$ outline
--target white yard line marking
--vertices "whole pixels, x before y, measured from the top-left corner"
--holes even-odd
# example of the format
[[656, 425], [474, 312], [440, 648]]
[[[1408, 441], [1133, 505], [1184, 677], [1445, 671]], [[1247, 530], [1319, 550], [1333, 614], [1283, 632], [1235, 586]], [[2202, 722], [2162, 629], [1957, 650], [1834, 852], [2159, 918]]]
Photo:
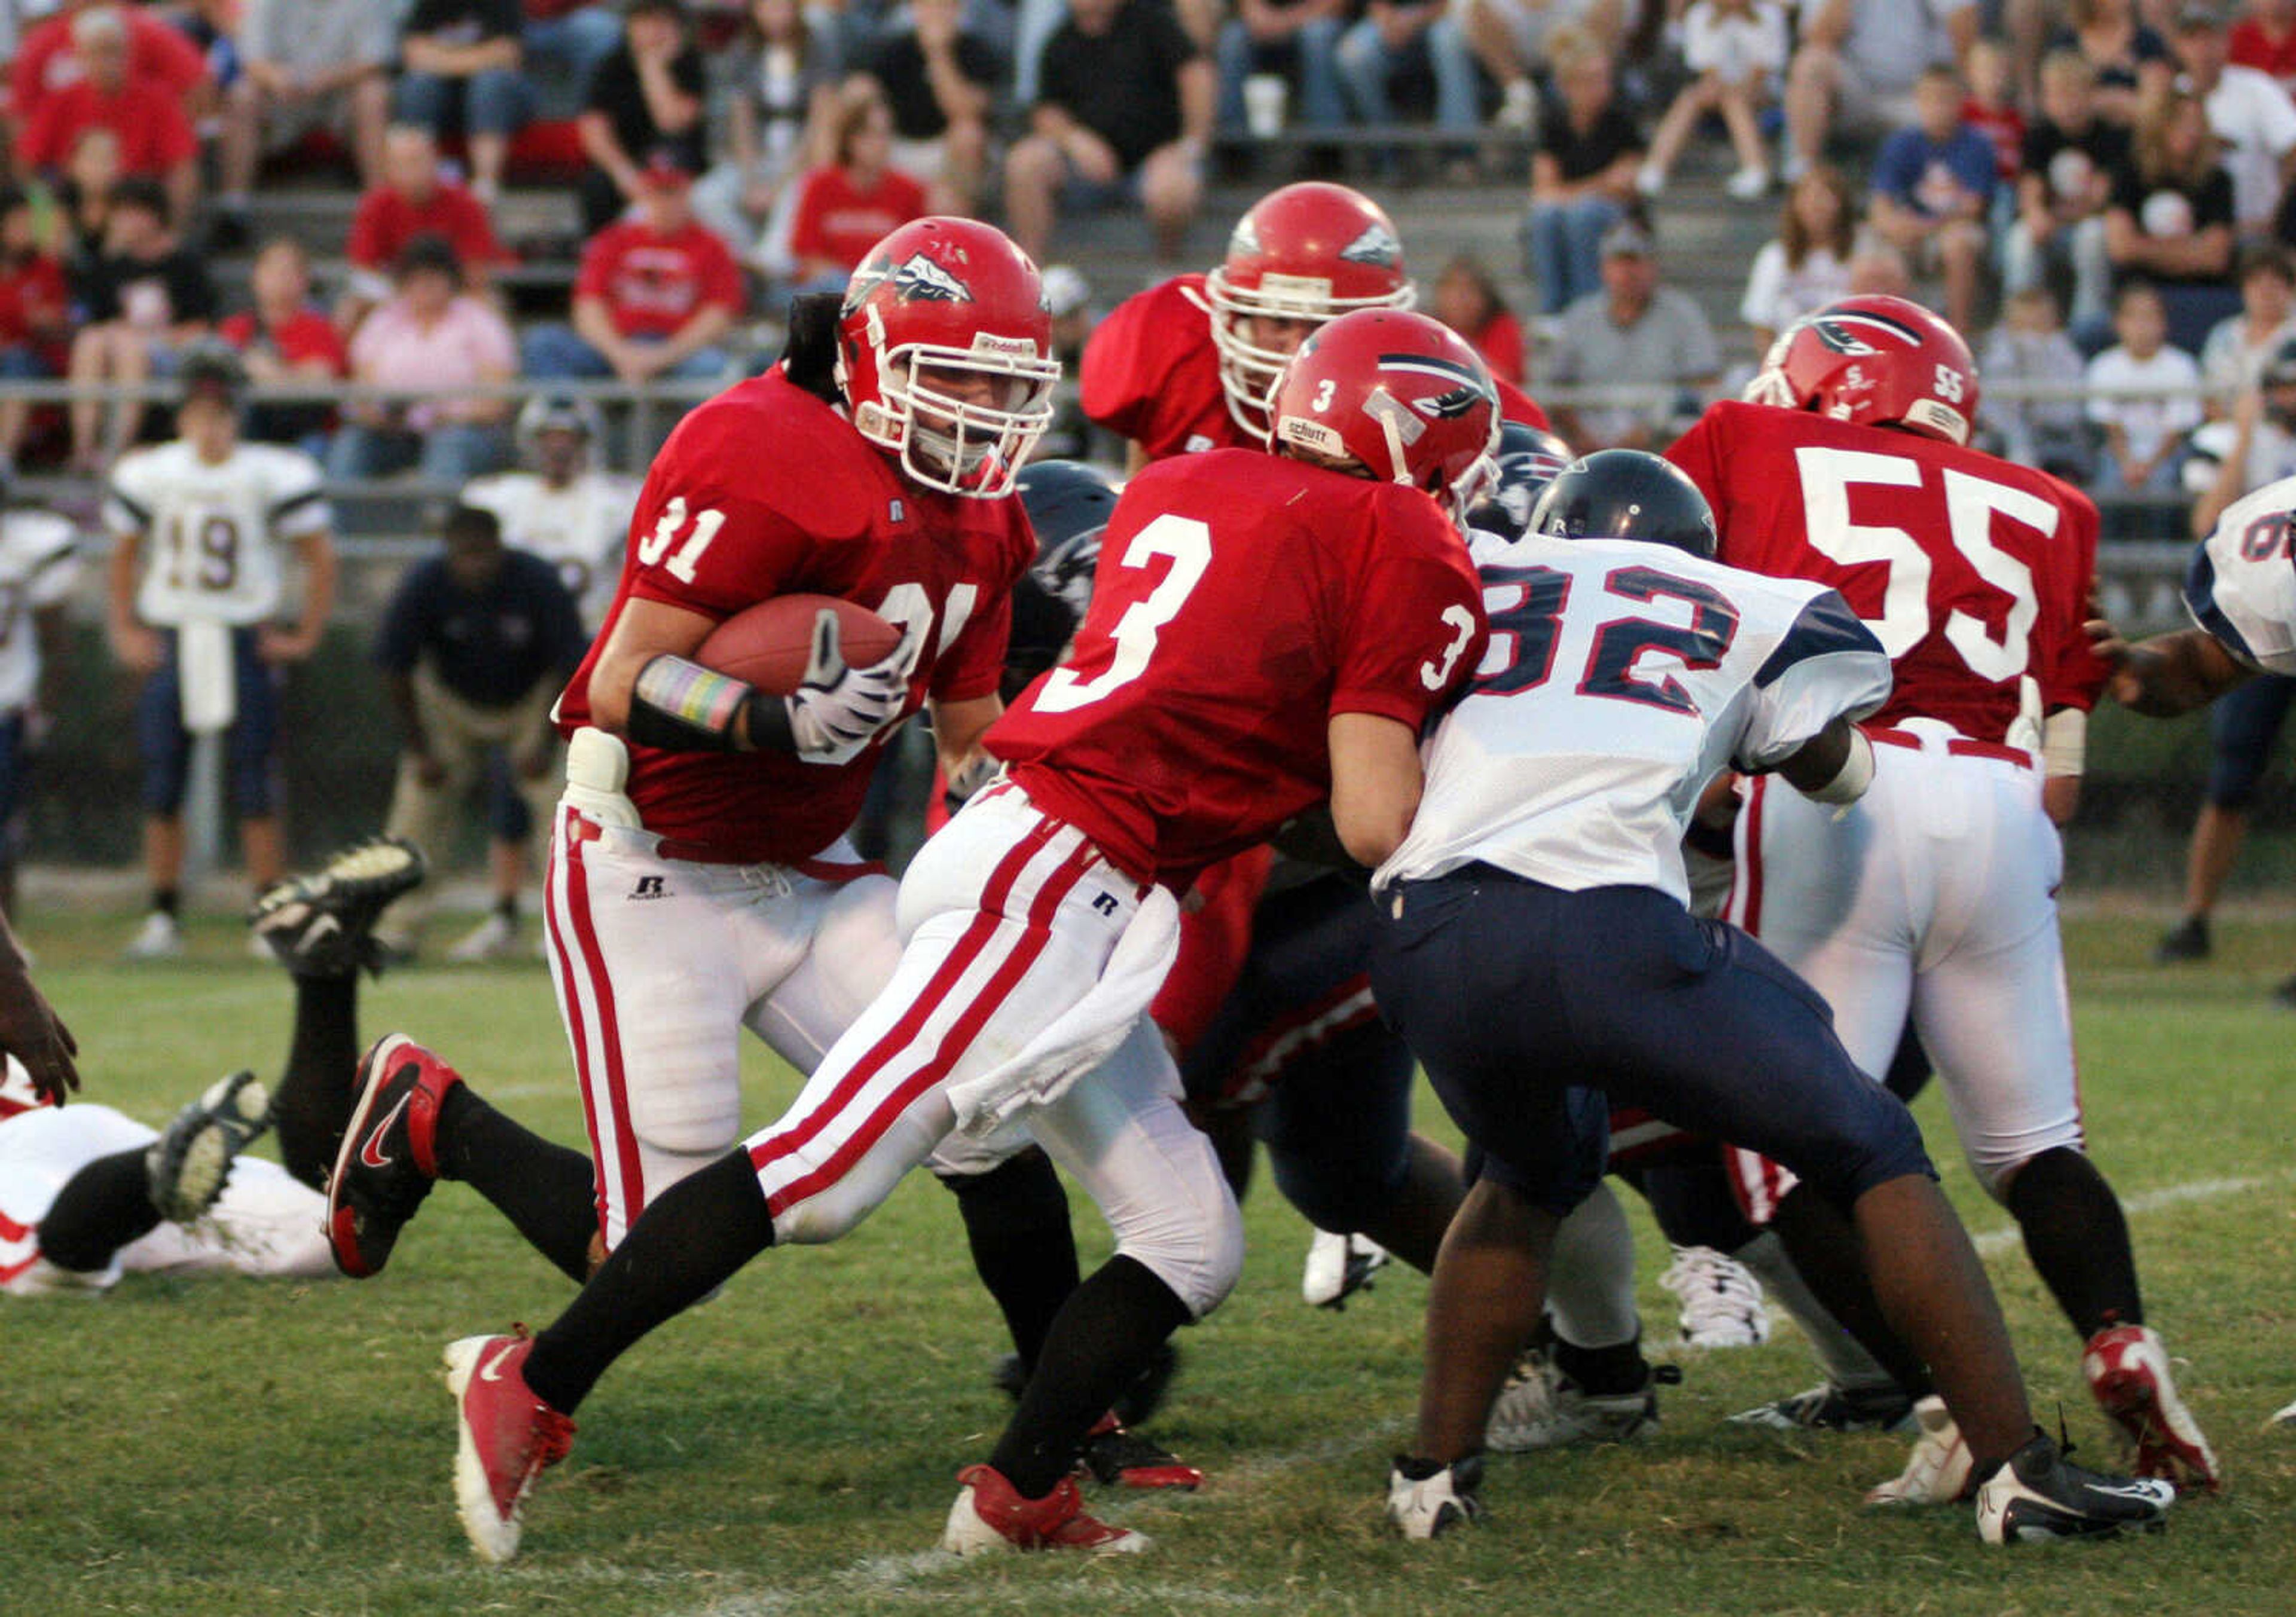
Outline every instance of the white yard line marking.
[[[2260, 1176], [2188, 1181], [2137, 1193], [2121, 1199], [2124, 1212], [2131, 1217], [2187, 1203], [2219, 1200], [2291, 1180], [2296, 1172], [2285, 1172]], [[1973, 1245], [1981, 1254], [1991, 1256], [2014, 1250], [2022, 1243], [2020, 1229], [2013, 1225], [1973, 1235]]]

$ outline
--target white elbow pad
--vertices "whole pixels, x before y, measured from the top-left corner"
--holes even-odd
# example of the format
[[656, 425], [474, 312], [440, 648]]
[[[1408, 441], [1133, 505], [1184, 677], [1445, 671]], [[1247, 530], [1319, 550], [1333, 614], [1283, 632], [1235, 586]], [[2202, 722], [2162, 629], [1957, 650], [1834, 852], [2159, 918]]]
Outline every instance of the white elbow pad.
[[2079, 777], [2084, 772], [2087, 714], [2079, 709], [2065, 708], [2051, 714], [2043, 721], [2041, 752], [2045, 778]]
[[1828, 783], [1805, 793], [1812, 801], [1836, 805], [1849, 805], [1863, 796], [1871, 782], [1875, 770], [1872, 745], [1861, 730], [1851, 728], [1849, 750], [1839, 772]]

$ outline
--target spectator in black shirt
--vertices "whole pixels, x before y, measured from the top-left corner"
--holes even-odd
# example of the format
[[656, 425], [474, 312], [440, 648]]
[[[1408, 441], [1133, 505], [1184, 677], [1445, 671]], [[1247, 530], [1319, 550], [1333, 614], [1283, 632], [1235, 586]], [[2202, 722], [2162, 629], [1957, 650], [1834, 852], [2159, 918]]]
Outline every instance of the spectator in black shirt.
[[1176, 259], [1201, 199], [1203, 161], [1215, 111], [1216, 82], [1213, 66], [1181, 27], [1168, 0], [1070, 0], [1070, 16], [1045, 45], [1038, 73], [1038, 100], [1029, 111], [1030, 133], [1013, 147], [1005, 165], [1005, 208], [1011, 234], [1032, 257], [1042, 258], [1059, 206], [1095, 209], [1134, 200], [1146, 211], [1161, 258]]
[[2045, 58], [2039, 72], [2039, 114], [2025, 136], [2018, 189], [2018, 215], [2007, 231], [2005, 244], [2005, 290], [2012, 295], [2048, 281], [2070, 279], [2070, 298], [2053, 283], [2072, 326], [2095, 325], [2109, 317], [2111, 264], [2106, 249], [2104, 216], [2118, 176], [2131, 162], [2128, 131], [2101, 118], [2095, 106], [2095, 69], [2078, 50], [2060, 49]]
[[646, 162], [653, 152], [667, 151], [685, 171], [699, 174], [708, 167], [703, 118], [706, 78], [703, 60], [694, 44], [682, 0], [635, 0], [626, 13], [624, 41], [597, 68], [579, 123], [581, 143], [594, 167], [583, 177], [580, 192], [586, 232], [594, 236], [644, 197]]
[[1588, 35], [1575, 31], [1554, 42], [1553, 73], [1558, 94], [1550, 98], [1540, 119], [1538, 149], [1533, 159], [1530, 206], [1523, 231], [1529, 271], [1538, 286], [1543, 314], [1555, 317], [1573, 301], [1601, 288], [1601, 243], [1606, 233], [1628, 214], [1646, 145], [1639, 127], [1618, 99], [1613, 67], [1608, 53]]
[[[84, 323], [73, 343], [68, 375], [75, 385], [138, 384], [171, 373], [176, 349], [207, 332], [217, 312], [217, 295], [201, 258], [183, 247], [171, 225], [168, 196], [160, 181], [130, 176], [113, 190], [102, 249], [94, 258], [75, 265], [70, 286]], [[110, 429], [103, 428], [104, 407], [100, 402], [76, 402], [70, 407], [74, 469], [91, 473], [139, 440], [146, 406], [134, 398], [112, 406]]]
[[443, 137], [458, 120], [469, 142], [473, 193], [490, 208], [498, 196], [510, 143], [531, 116], [531, 94], [521, 71], [523, 18], [519, 0], [414, 0], [401, 38], [403, 72], [397, 92], [396, 116], [399, 121], [420, 125]]
[[2200, 100], [2176, 89], [2145, 106], [2137, 121], [2133, 162], [2119, 175], [2106, 210], [2106, 247], [2115, 270], [2121, 277], [2146, 279], [2161, 290], [2169, 316], [2171, 343], [2196, 353], [2215, 323], [2239, 310], [2239, 294], [2230, 279], [2234, 243], [2234, 200], [2232, 178], [2219, 164], [2218, 143]]
[[[504, 546], [494, 512], [462, 504], [445, 518], [445, 553], [419, 564], [406, 575], [389, 604], [373, 653], [404, 739], [387, 831], [414, 840], [437, 868], [454, 845], [447, 816], [484, 780], [489, 758], [500, 752], [535, 827], [552, 823], [559, 747], [549, 714], [554, 700], [587, 649], [575, 601], [551, 562]], [[509, 837], [498, 813], [489, 820], [489, 865], [495, 914], [482, 933], [506, 941], [513, 935], [525, 871], [524, 837]], [[406, 953], [418, 919], [404, 900], [394, 910], [385, 944]]]
[[985, 37], [964, 28], [964, 0], [911, 0], [911, 26], [882, 37], [868, 59], [867, 70], [880, 82], [891, 110], [896, 135], [890, 166], [926, 181], [934, 212], [964, 215], [974, 211], [984, 176], [995, 86], [1003, 73], [1003, 57]]

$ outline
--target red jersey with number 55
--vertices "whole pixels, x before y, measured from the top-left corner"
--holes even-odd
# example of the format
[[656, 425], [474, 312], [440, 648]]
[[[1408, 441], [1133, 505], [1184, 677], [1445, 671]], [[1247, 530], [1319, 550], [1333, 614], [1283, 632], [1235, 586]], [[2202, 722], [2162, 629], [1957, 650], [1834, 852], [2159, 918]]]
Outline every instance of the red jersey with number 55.
[[[1128, 298], [1099, 322], [1086, 345], [1079, 369], [1082, 406], [1086, 418], [1138, 444], [1149, 461], [1218, 448], [1264, 449], [1265, 445], [1234, 419], [1223, 391], [1203, 274], [1178, 275]], [[1549, 419], [1535, 402], [1508, 383], [1498, 381], [1501, 419], [1546, 431]]]
[[[660, 601], [720, 621], [772, 596], [812, 592], [848, 599], [894, 622], [922, 628], [925, 646], [911, 685], [911, 710], [927, 698], [961, 702], [996, 692], [1009, 631], [1011, 588], [1034, 556], [1035, 544], [1019, 500], [977, 501], [916, 488], [832, 406], [788, 381], [777, 369], [709, 399], [684, 420], [654, 461], [635, 514], [620, 586], [596, 641], [558, 705], [562, 733], [591, 723], [587, 688], [598, 655], [632, 598]], [[855, 820], [882, 748], [883, 736], [849, 764], [808, 764], [786, 754], [676, 752], [632, 746], [628, 792], [647, 829], [741, 862], [794, 863], [826, 849]]]
[[1092, 603], [1069, 663], [1036, 681], [990, 731], [986, 744], [1042, 809], [1083, 830], [1114, 863], [1136, 876], [1184, 889], [1201, 869], [1255, 845], [1330, 793], [1327, 721], [1337, 713], [1371, 713], [1417, 728], [1474, 670], [1487, 637], [1480, 584], [1463, 542], [1426, 494], [1250, 450], [1226, 450], [1152, 465], [1129, 482], [1104, 534]]
[[2091, 707], [2107, 674], [2081, 631], [2095, 567], [2098, 513], [2087, 496], [2043, 471], [1916, 434], [1762, 405], [1718, 402], [1666, 454], [1707, 494], [1722, 535], [1718, 560], [1758, 573], [1816, 581], [1834, 587], [1879, 638], [1895, 666], [1896, 689], [1874, 722], [1883, 726], [1916, 716], [1940, 720], [1972, 739], [2003, 743], [2020, 717], [2026, 680], [2036, 682], [2042, 710]]

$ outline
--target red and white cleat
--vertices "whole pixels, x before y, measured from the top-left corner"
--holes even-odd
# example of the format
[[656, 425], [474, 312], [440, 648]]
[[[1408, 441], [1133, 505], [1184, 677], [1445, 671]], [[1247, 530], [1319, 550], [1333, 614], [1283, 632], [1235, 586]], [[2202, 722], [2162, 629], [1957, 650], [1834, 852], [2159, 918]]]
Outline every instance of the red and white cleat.
[[458, 1515], [477, 1555], [490, 1564], [505, 1563], [516, 1554], [521, 1531], [521, 1506], [538, 1473], [566, 1457], [576, 1432], [575, 1423], [537, 1396], [526, 1384], [521, 1369], [533, 1344], [521, 1329], [513, 1335], [467, 1337], [449, 1344], [445, 1352], [447, 1384], [457, 1401], [458, 1440], [455, 1474]]
[[370, 1278], [384, 1268], [403, 1225], [413, 1218], [438, 1177], [435, 1129], [448, 1092], [462, 1081], [455, 1070], [425, 1048], [399, 1033], [379, 1038], [362, 1059], [357, 1074], [357, 1099], [327, 1185], [326, 1234], [337, 1267], [350, 1278]]
[[2158, 1334], [2146, 1326], [2121, 1325], [2098, 1331], [2087, 1343], [2082, 1365], [2094, 1396], [2124, 1436], [2133, 1453], [2132, 1467], [2136, 1476], [2169, 1481], [2181, 1490], [2199, 1489], [2213, 1492], [2222, 1488], [2222, 1474], [2210, 1446], [2176, 1391], [2168, 1356]]
[[1080, 1491], [1073, 1476], [1063, 1478], [1050, 1494], [1040, 1499], [1023, 1499], [1006, 1478], [991, 1466], [983, 1464], [968, 1466], [957, 1474], [963, 1488], [952, 1507], [941, 1542], [941, 1548], [962, 1556], [997, 1549], [1082, 1551], [1095, 1555], [1138, 1553], [1152, 1548], [1152, 1540], [1143, 1533], [1106, 1524], [1084, 1513]]

